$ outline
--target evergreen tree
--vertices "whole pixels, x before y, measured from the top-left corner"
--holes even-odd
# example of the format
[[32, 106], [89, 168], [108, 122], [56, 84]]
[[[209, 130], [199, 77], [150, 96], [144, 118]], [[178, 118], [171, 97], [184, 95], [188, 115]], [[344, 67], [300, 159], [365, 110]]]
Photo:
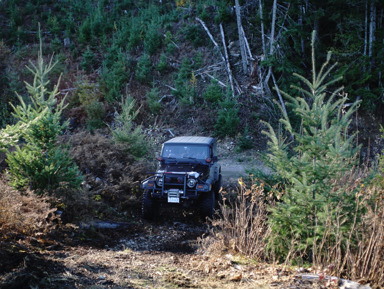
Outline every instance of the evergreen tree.
[[120, 114], [116, 117], [117, 125], [116, 127], [110, 127], [113, 139], [114, 142], [122, 145], [126, 151], [136, 158], [140, 159], [145, 156], [148, 152], [150, 148], [148, 142], [143, 133], [143, 128], [139, 125], [135, 127], [134, 121], [138, 114], [140, 109], [135, 110], [136, 101], [132, 97], [128, 96], [122, 100], [121, 105], [122, 110]]
[[[19, 94], [20, 105], [12, 106], [14, 111], [13, 115], [18, 122], [13, 126], [8, 126], [0, 132], [2, 136], [8, 136], [1, 143], [1, 147], [7, 150], [7, 161], [9, 165], [9, 171], [11, 183], [15, 188], [24, 188], [29, 187], [39, 193], [47, 192], [52, 194], [56, 189], [63, 188], [79, 188], [82, 179], [76, 165], [72, 162], [67, 149], [57, 145], [58, 137], [67, 126], [69, 122], [61, 122], [61, 114], [64, 107], [64, 99], [58, 103], [57, 100], [59, 82], [55, 85], [52, 91], [48, 90], [49, 81], [46, 77], [56, 64], [52, 62], [52, 58], [48, 65], [44, 64], [42, 53], [42, 44], [40, 44], [37, 66], [32, 63], [28, 68], [34, 75], [34, 79], [33, 84], [26, 83], [26, 87], [29, 94], [29, 101], [28, 105]], [[9, 150], [11, 145], [15, 145], [15, 151]], [[17, 144], [21, 139], [26, 143], [18, 145]]]
[[[353, 193], [346, 192], [337, 181], [343, 173], [351, 169], [354, 164], [357, 148], [353, 147], [354, 134], [350, 135], [348, 131], [351, 120], [351, 115], [356, 111], [358, 103], [353, 104], [348, 110], [344, 110], [347, 97], [342, 95], [342, 86], [329, 93], [333, 84], [341, 79], [340, 76], [327, 81], [336, 64], [328, 66], [332, 53], [328, 53], [326, 62], [322, 66], [318, 74], [316, 72], [314, 48], [315, 32], [312, 37], [312, 81], [305, 79], [302, 75], [294, 74], [307, 88], [295, 86], [290, 86], [297, 91], [299, 96], [293, 97], [286, 93], [281, 92], [289, 101], [293, 115], [301, 121], [299, 129], [295, 129], [287, 116], [280, 120], [289, 137], [282, 139], [267, 123], [268, 131], [264, 132], [269, 138], [270, 161], [277, 174], [286, 182], [285, 191], [277, 205], [271, 209], [270, 223], [272, 230], [272, 234], [269, 240], [269, 248], [272, 253], [280, 257], [286, 257], [289, 253], [296, 253], [302, 257], [312, 260], [328, 221], [335, 222], [342, 216], [345, 221], [340, 225], [341, 234], [346, 233], [351, 223], [352, 218], [348, 219], [349, 215], [353, 213]], [[293, 140], [289, 144], [288, 139]]]

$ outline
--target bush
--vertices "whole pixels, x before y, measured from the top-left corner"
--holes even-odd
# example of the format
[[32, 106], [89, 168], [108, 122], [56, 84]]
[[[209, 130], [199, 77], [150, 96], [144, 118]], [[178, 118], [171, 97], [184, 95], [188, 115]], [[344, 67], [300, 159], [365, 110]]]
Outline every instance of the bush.
[[203, 97], [207, 102], [213, 103], [217, 103], [221, 100], [223, 99], [223, 90], [221, 86], [219, 85], [217, 81], [211, 80], [211, 82], [206, 91], [204, 92]]
[[186, 40], [192, 41], [191, 42], [195, 48], [197, 48], [204, 45], [205, 43], [205, 33], [201, 27], [200, 25], [191, 25], [186, 28], [184, 33], [185, 35]]
[[71, 101], [71, 105], [79, 105], [88, 106], [92, 103], [99, 100], [102, 96], [98, 86], [97, 84], [89, 82], [89, 80], [85, 79], [76, 84], [76, 88], [72, 97]]
[[160, 98], [159, 97], [159, 90], [155, 87], [156, 88], [152, 88], [151, 91], [146, 94], [146, 97], [149, 108], [152, 114], [158, 114], [162, 108], [161, 103], [159, 103]]
[[157, 70], [162, 73], [163, 72], [165, 72], [168, 68], [167, 58], [165, 54], [163, 52], [160, 56], [160, 58], [158, 63], [156, 67]]
[[148, 26], [145, 37], [144, 42], [144, 47], [145, 51], [151, 55], [153, 55], [158, 49], [161, 46], [162, 42], [162, 38], [160, 33], [159, 32], [159, 24], [154, 21], [152, 21], [152, 23]]
[[83, 55], [83, 59], [81, 63], [80, 64], [81, 68], [84, 70], [88, 73], [89, 73], [94, 69], [96, 62], [95, 56], [93, 52], [88, 48]]
[[89, 105], [85, 106], [86, 114], [87, 112], [87, 117], [86, 121], [88, 130], [92, 131], [96, 129], [102, 128], [105, 125], [103, 120], [105, 115], [105, 109], [103, 103], [102, 103], [98, 101], [94, 101], [89, 104]]
[[32, 236], [41, 238], [41, 234], [47, 234], [53, 230], [56, 225], [52, 221], [55, 219], [54, 212], [57, 208], [51, 209], [51, 200], [46, 197], [38, 197], [30, 191], [23, 192], [22, 194], [7, 185], [6, 180], [1, 176], [0, 183], [0, 242], [5, 239], [9, 240], [15, 238], [20, 238], [20, 236]]
[[249, 131], [249, 127], [247, 126], [246, 126], [243, 132], [238, 140], [237, 145], [237, 151], [239, 151], [239, 152], [251, 149], [253, 147], [253, 143], [251, 135]]
[[238, 127], [240, 123], [240, 119], [238, 115], [238, 110], [237, 106], [236, 101], [227, 96], [226, 99], [219, 103], [220, 108], [218, 112], [218, 115], [215, 126], [215, 135], [219, 137], [225, 137], [227, 136], [232, 137], [237, 135], [238, 131]]
[[144, 83], [149, 83], [151, 79], [151, 61], [149, 55], [145, 54], [138, 60], [138, 61], [136, 69], [136, 78], [139, 82]]
[[128, 60], [126, 55], [119, 50], [115, 55], [110, 58], [112, 59], [106, 59], [104, 63], [101, 75], [103, 84], [106, 91], [105, 99], [109, 102], [113, 102], [118, 100], [121, 96], [122, 91], [125, 85], [128, 80], [129, 74], [129, 69]]
[[144, 134], [141, 126], [135, 126], [134, 122], [133, 122], [139, 112], [139, 109], [135, 110], [136, 101], [132, 98], [128, 96], [121, 103], [122, 112], [116, 117], [116, 127], [114, 128], [110, 127], [114, 142], [120, 144], [124, 147], [126, 151], [136, 158], [140, 159], [148, 154], [150, 146], [149, 146]]

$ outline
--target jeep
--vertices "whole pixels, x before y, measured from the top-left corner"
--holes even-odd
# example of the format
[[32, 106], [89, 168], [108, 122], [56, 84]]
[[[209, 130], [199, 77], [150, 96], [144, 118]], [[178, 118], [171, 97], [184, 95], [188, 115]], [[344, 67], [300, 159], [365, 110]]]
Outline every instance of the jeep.
[[192, 207], [197, 208], [201, 216], [204, 218], [213, 216], [215, 208], [215, 200], [221, 188], [221, 167], [218, 162], [216, 139], [210, 137], [186, 136], [173, 138], [165, 142], [162, 147], [161, 153], [158, 158], [158, 167], [156, 173], [143, 181], [142, 182], [143, 195], [142, 204], [142, 214], [144, 219], [152, 219], [158, 212], [159, 204], [175, 204], [179, 206]]

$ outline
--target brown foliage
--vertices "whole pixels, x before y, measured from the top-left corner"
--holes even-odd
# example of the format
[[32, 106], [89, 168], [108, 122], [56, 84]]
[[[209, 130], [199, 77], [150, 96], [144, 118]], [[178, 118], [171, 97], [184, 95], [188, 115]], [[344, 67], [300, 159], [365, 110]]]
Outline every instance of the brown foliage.
[[22, 193], [10, 187], [4, 177], [5, 176], [1, 176], [0, 181], [0, 239], [11, 239], [17, 236], [31, 236], [36, 237], [48, 233], [53, 230], [56, 226], [55, 222], [53, 222], [56, 218], [55, 214], [56, 208], [51, 208], [51, 200], [47, 197], [38, 196], [31, 191], [27, 191]]
[[216, 235], [226, 248], [258, 260], [263, 260], [265, 257], [265, 238], [269, 232], [269, 227], [267, 224], [267, 208], [263, 185], [252, 184], [249, 189], [240, 178], [239, 185], [235, 198], [224, 192], [223, 195], [223, 201], [220, 205], [220, 217], [211, 223], [219, 230]]
[[[69, 140], [71, 155], [84, 176], [83, 188], [84, 190], [81, 194], [84, 200], [88, 200], [87, 209], [92, 210], [101, 216], [109, 218], [115, 217], [117, 212], [125, 212], [137, 209], [140, 193], [140, 182], [148, 172], [152, 171], [150, 162], [145, 160], [137, 161], [131, 156], [126, 153], [123, 148], [112, 143], [107, 134], [105, 135], [98, 133], [92, 134], [88, 132], [81, 132], [71, 136]], [[70, 213], [76, 215], [76, 210]], [[71, 216], [71, 219], [76, 216]]]

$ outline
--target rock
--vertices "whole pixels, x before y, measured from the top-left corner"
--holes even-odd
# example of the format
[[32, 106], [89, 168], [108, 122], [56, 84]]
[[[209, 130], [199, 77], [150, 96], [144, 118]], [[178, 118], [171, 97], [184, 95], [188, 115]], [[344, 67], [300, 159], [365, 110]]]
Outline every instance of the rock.
[[357, 282], [352, 281], [343, 279], [340, 279], [341, 283], [340, 287], [338, 288], [343, 289], [371, 289], [370, 284], [362, 285]]
[[229, 280], [232, 281], [240, 281], [242, 278], [242, 273], [234, 273], [236, 274], [231, 274]]
[[326, 281], [331, 284], [332, 282], [336, 282], [339, 280], [340, 285], [339, 289], [371, 289], [370, 285], [369, 284], [365, 285], [362, 285], [357, 282], [352, 281], [344, 279], [340, 279], [336, 277], [330, 276], [325, 276], [321, 274], [300, 274], [295, 277], [297, 277], [310, 282]]

